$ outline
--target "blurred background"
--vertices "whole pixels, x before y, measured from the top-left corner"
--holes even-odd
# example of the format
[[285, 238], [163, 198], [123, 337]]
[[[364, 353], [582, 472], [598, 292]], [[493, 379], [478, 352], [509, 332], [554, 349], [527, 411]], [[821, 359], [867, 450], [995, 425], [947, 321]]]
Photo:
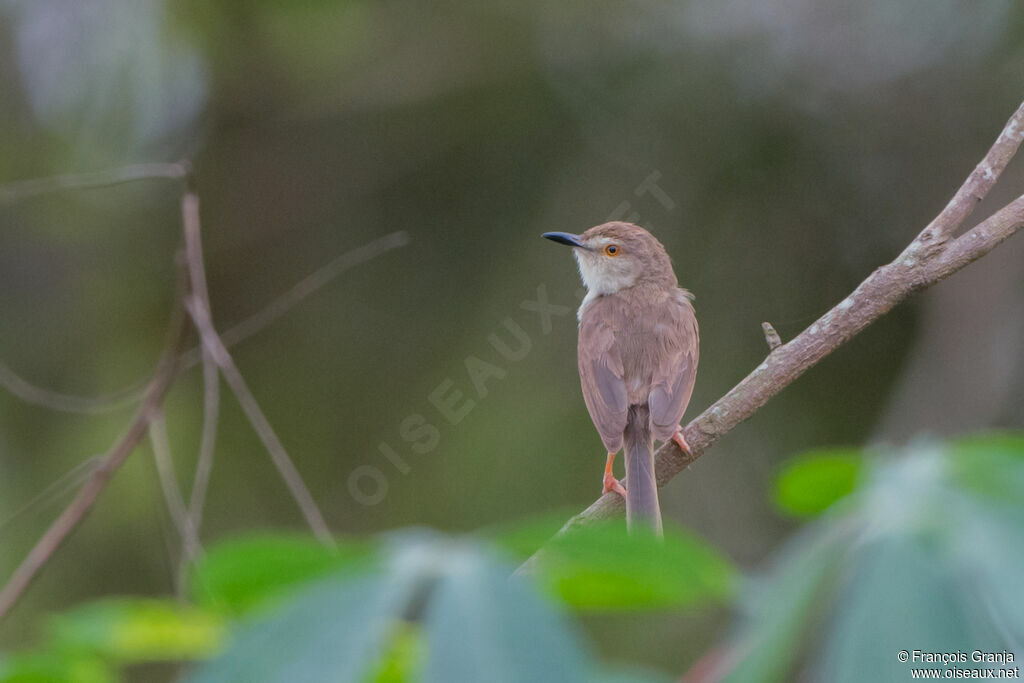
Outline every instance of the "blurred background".
[[[695, 293], [703, 347], [691, 418], [743, 378], [768, 351], [759, 324], [767, 319], [787, 341], [893, 256], [937, 213], [991, 144], [1024, 95], [1024, 9], [1012, 0], [768, 1], [421, 3], [405, 1], [8, 0], [0, 3], [0, 183], [142, 162], [193, 160], [202, 209], [210, 293], [218, 330], [248, 319], [307, 276], [356, 248], [399, 230], [410, 239], [330, 279], [277, 320], [232, 347], [238, 365], [336, 533], [359, 535], [413, 524], [466, 532], [553, 510], [577, 511], [598, 495], [604, 452], [580, 396], [575, 360], [578, 278], [569, 252], [539, 238], [547, 230], [578, 232], [614, 217], [638, 222], [665, 242], [682, 285]], [[71, 495], [77, 465], [109, 448], [131, 418], [134, 405], [103, 400], [147, 379], [160, 351], [175, 292], [174, 254], [180, 241], [179, 185], [154, 180], [96, 190], [51, 194], [0, 204], [0, 574], [6, 578]], [[1024, 424], [1024, 241], [1017, 237], [951, 279], [899, 306], [778, 396], [663, 491], [664, 514], [700, 534], [743, 568], [757, 568], [795, 527], [773, 509], [766, 490], [782, 459], [802, 449], [835, 444], [900, 443], [919, 433], [945, 435]], [[38, 615], [105, 594], [173, 592], [177, 546], [148, 447], [133, 456], [0, 630], [0, 648], [24, 644]], [[203, 540], [254, 527], [303, 528], [302, 517], [237, 404], [225, 390]], [[616, 656], [679, 672], [724, 635], [728, 611], [584, 619], [590, 637]], [[167, 401], [167, 422], [179, 480], [190, 488], [201, 428], [202, 373], [195, 367], [182, 376]], [[977, 211], [977, 220], [1023, 191], [1024, 170], [1018, 161]], [[491, 334], [520, 351], [512, 361], [497, 352]], [[540, 296], [559, 307], [546, 318], [535, 310]], [[84, 399], [56, 402], [25, 386]], [[460, 410], [454, 421], [435, 405], [448, 400]], [[483, 366], [490, 376], [480, 388], [471, 374]]]

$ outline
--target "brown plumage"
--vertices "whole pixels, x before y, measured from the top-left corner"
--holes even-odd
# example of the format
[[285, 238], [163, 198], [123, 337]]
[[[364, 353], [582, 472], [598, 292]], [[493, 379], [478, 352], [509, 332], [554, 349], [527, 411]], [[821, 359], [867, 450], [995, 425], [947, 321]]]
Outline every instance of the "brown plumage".
[[[689, 292], [680, 288], [665, 249], [650, 233], [636, 225], [614, 222], [596, 226], [577, 236], [565, 233], [545, 233], [547, 238], [572, 246], [588, 293], [579, 310], [578, 362], [582, 389], [587, 408], [608, 453], [604, 491], [614, 490], [626, 495], [627, 519], [631, 529], [639, 520], [661, 531], [661, 518], [654, 470], [653, 441], [674, 439], [685, 449], [679, 426], [693, 390], [698, 358], [698, 329]], [[611, 474], [611, 460], [624, 445], [626, 454], [627, 486], [625, 492]]]

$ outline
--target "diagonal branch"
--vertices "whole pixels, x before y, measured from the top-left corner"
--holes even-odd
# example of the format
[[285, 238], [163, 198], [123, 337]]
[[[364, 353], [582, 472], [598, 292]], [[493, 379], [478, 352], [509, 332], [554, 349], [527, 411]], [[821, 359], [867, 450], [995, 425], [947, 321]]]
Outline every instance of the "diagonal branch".
[[[848, 296], [789, 342], [773, 348], [765, 360], [724, 396], [685, 426], [685, 438], [691, 448], [686, 454], [672, 441], [662, 445], [656, 453], [657, 482], [661, 487], [702, 455], [721, 437], [752, 415], [771, 398], [844, 343], [886, 313], [913, 292], [929, 287], [985, 255], [1024, 226], [1024, 196], [1013, 201], [959, 237], [952, 237], [976, 205], [985, 197], [1016, 152], [1024, 135], [1024, 106], [1023, 102], [1010, 119], [989, 151], [942, 211], [908, 246], [894, 261], [876, 270]], [[621, 496], [609, 492], [567, 522], [557, 534], [562, 535], [578, 527], [620, 515], [624, 506]], [[542, 547], [518, 569], [517, 573], [530, 573], [543, 559], [545, 551]]]
[[[97, 498], [117, 469], [122, 465], [142, 439], [146, 436], [149, 424], [161, 405], [176, 376], [177, 359], [186, 327], [186, 317], [179, 298], [172, 319], [168, 336], [156, 373], [148, 388], [141, 406], [127, 431], [112, 448], [76, 496], [64, 511], [52, 524], [32, 549], [0, 592], [0, 620], [15, 603], [53, 553], [89, 511]], [[183, 290], [183, 285], [179, 285], [179, 290]]]

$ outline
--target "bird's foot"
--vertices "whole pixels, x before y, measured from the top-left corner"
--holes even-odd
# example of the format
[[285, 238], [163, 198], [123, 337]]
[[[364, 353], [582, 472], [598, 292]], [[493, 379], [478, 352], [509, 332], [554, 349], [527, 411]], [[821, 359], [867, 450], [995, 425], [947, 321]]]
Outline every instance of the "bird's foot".
[[606, 472], [604, 476], [602, 495], [613, 491], [619, 494], [625, 498], [626, 494], [626, 490], [623, 486], [614, 476], [611, 472]]
[[682, 450], [685, 455], [689, 456], [693, 454], [690, 447], [684, 436], [682, 428], [680, 426], [671, 438], [672, 441]]
[[614, 477], [613, 470], [613, 464], [616, 453], [608, 453], [604, 475], [602, 495], [613, 491], [619, 494], [625, 498], [626, 494], [626, 490], [618, 480]]

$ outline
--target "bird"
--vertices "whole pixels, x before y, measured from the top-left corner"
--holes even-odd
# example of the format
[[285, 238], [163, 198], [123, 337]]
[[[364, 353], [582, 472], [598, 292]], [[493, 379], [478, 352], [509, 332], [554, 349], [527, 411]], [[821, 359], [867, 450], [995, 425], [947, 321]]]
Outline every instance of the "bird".
[[[654, 441], [672, 440], [686, 453], [691, 452], [680, 425], [694, 388], [699, 354], [699, 332], [691, 292], [680, 287], [665, 247], [648, 230], [630, 223], [614, 221], [592, 227], [581, 234], [546, 232], [542, 237], [571, 247], [586, 291], [578, 312], [578, 368], [585, 405], [607, 452], [602, 494], [614, 491], [625, 499], [628, 530], [644, 528], [663, 533], [654, 460]], [[625, 447], [625, 487], [613, 474], [614, 458]]]

